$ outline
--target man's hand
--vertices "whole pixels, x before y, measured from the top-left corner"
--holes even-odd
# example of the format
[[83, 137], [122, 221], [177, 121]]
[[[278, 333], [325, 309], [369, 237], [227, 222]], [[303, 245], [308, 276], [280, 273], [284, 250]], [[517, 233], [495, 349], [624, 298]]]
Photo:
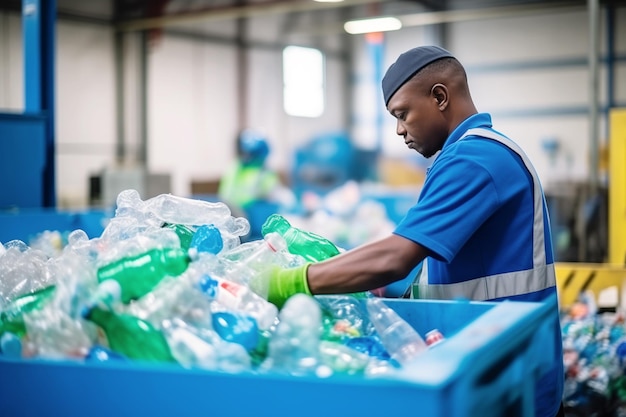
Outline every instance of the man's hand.
[[277, 266], [269, 269], [269, 281], [268, 300], [279, 308], [281, 308], [289, 297], [297, 293], [303, 293], [308, 295], [312, 295], [308, 285], [307, 272], [310, 263], [305, 264], [294, 268], [285, 269]]

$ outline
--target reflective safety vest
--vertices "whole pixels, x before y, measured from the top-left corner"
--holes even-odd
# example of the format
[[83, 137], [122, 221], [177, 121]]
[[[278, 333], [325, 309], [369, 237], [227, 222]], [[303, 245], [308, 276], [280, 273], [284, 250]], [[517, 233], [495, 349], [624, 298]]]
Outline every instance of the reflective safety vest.
[[424, 260], [421, 272], [411, 288], [411, 297], [423, 299], [439, 299], [444, 300], [461, 298], [476, 301], [483, 301], [511, 297], [540, 291], [556, 286], [556, 279], [554, 263], [546, 263], [544, 218], [545, 200], [536, 171], [523, 151], [519, 146], [502, 135], [489, 129], [481, 128], [471, 128], [459, 140], [463, 139], [468, 136], [478, 136], [499, 142], [518, 154], [533, 179], [534, 210], [533, 235], [533, 265], [532, 269], [504, 273], [471, 279], [463, 282], [446, 284], [428, 284], [428, 259]]

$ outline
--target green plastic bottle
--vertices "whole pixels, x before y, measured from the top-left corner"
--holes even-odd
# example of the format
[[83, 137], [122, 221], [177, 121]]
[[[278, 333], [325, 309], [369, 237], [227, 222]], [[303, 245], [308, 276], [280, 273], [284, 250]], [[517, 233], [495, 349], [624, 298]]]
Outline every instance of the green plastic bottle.
[[289, 253], [301, 256], [309, 262], [318, 262], [334, 256], [340, 253], [339, 249], [329, 240], [312, 232], [306, 231], [292, 226], [282, 215], [276, 214], [272, 214], [266, 220], [262, 227], [262, 235], [264, 236], [275, 231], [285, 239]]
[[0, 337], [6, 332], [12, 333], [21, 338], [27, 332], [23, 318], [23, 314], [35, 310], [42, 308], [45, 303], [50, 299], [56, 288], [54, 284], [31, 293], [22, 295], [12, 300], [9, 304], [7, 308], [0, 313]]
[[121, 286], [121, 301], [126, 304], [133, 300], [137, 299], [151, 291], [165, 276], [177, 276], [183, 273], [189, 264], [190, 259], [186, 252], [179, 248], [156, 248], [135, 256], [123, 258], [99, 268], [97, 274], [99, 283], [108, 279], [115, 279]]
[[112, 350], [132, 359], [155, 362], [176, 362], [171, 352], [165, 336], [148, 322], [128, 314], [118, 314], [110, 310], [94, 307], [86, 315], [86, 319], [98, 325], [105, 332], [109, 346]]
[[180, 240], [181, 248], [185, 251], [189, 250], [195, 231], [188, 227], [184, 225], [180, 224], [171, 224], [167, 223], [163, 226], [172, 229], [176, 233]]

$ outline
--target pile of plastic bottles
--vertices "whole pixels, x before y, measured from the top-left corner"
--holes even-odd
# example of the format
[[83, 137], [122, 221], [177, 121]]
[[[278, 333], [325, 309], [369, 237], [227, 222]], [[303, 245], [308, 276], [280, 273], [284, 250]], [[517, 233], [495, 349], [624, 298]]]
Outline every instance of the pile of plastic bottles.
[[625, 317], [621, 312], [599, 313], [592, 293], [587, 292], [581, 294], [579, 298], [562, 316], [561, 320], [563, 341], [565, 374], [564, 401], [568, 415], [603, 416], [626, 416], [626, 376], [626, 336]]
[[0, 354], [12, 358], [39, 358], [85, 361], [143, 361], [230, 372], [281, 372], [290, 374], [327, 376], [336, 373], [371, 376], [392, 374], [427, 349], [427, 344], [415, 330], [379, 299], [366, 294], [309, 297], [301, 294], [291, 297], [280, 311], [267, 300], [268, 272], [273, 266], [290, 267], [323, 260], [339, 253], [339, 249], [321, 236], [294, 227], [280, 215], [271, 215], [263, 226], [263, 239], [241, 243], [250, 228], [246, 218], [234, 218], [226, 204], [183, 198], [165, 194], [143, 201], [135, 190], [126, 190], [119, 194], [115, 214], [99, 237], [90, 239], [81, 229], [68, 234], [67, 244], [59, 254], [53, 256], [19, 241], [0, 244]]

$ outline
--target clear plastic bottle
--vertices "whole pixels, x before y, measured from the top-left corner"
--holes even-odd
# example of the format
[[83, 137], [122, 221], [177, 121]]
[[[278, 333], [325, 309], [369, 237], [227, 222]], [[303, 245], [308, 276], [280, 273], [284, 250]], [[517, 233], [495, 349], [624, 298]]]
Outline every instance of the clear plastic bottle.
[[334, 342], [323, 339], [320, 343], [320, 348], [321, 362], [330, 368], [334, 373], [342, 373], [352, 375], [356, 375], [364, 373], [370, 361], [370, 357], [366, 354], [358, 351], [348, 346], [338, 342]]
[[250, 368], [250, 358], [247, 352], [241, 345], [224, 341], [214, 332], [208, 329], [197, 329], [181, 320], [176, 319], [163, 321], [163, 331], [173, 355], [179, 364], [187, 368], [198, 368], [220, 370], [231, 372], [239, 372]]
[[143, 201], [141, 199], [139, 193], [135, 190], [125, 190], [118, 195], [117, 202], [118, 209], [125, 209], [129, 208], [144, 213], [150, 213], [165, 223], [192, 225], [212, 224], [217, 224], [221, 219], [231, 216], [231, 211], [225, 203], [219, 202], [211, 202], [195, 199], [181, 197], [170, 194], [161, 194]]
[[269, 342], [267, 359], [262, 366], [269, 369], [294, 374], [317, 374], [320, 363], [321, 319], [321, 308], [314, 298], [305, 294], [296, 294], [287, 300], [280, 313], [279, 322], [273, 335]]
[[273, 265], [278, 265], [285, 266], [289, 261], [284, 255], [287, 249], [284, 238], [277, 233], [269, 233], [261, 240], [254, 241], [245, 243], [232, 250], [225, 253], [220, 257], [230, 264], [225, 270], [226, 278], [233, 281], [241, 283], [249, 287], [253, 292], [266, 299], [269, 287], [268, 278], [263, 272]]
[[264, 330], [270, 328], [274, 323], [278, 315], [278, 311], [277, 307], [254, 292], [245, 285], [222, 278], [205, 275], [200, 281], [199, 286], [202, 291], [211, 299], [215, 300], [228, 309], [241, 312], [249, 315], [254, 318], [257, 322], [259, 329]]
[[370, 298], [366, 300], [370, 320], [373, 324], [378, 334], [383, 345], [393, 360], [397, 361], [401, 366], [405, 366], [412, 361], [419, 355], [427, 350], [427, 346], [424, 340], [418, 332], [392, 309], [385, 304], [381, 298]]
[[300, 255], [309, 262], [318, 262], [336, 255], [340, 253], [339, 249], [329, 240], [314, 233], [302, 230], [291, 225], [282, 215], [276, 214], [272, 214], [266, 220], [262, 227], [262, 232], [263, 236], [273, 232], [281, 235], [285, 240], [289, 252], [296, 255]]
[[191, 325], [198, 326], [210, 327], [211, 323], [210, 313], [211, 309], [211, 301], [198, 289], [198, 277], [195, 271], [189, 269], [179, 277], [166, 277], [150, 292], [128, 305], [127, 310], [130, 314], [147, 321], [156, 326], [160, 326], [164, 320], [180, 319]]

